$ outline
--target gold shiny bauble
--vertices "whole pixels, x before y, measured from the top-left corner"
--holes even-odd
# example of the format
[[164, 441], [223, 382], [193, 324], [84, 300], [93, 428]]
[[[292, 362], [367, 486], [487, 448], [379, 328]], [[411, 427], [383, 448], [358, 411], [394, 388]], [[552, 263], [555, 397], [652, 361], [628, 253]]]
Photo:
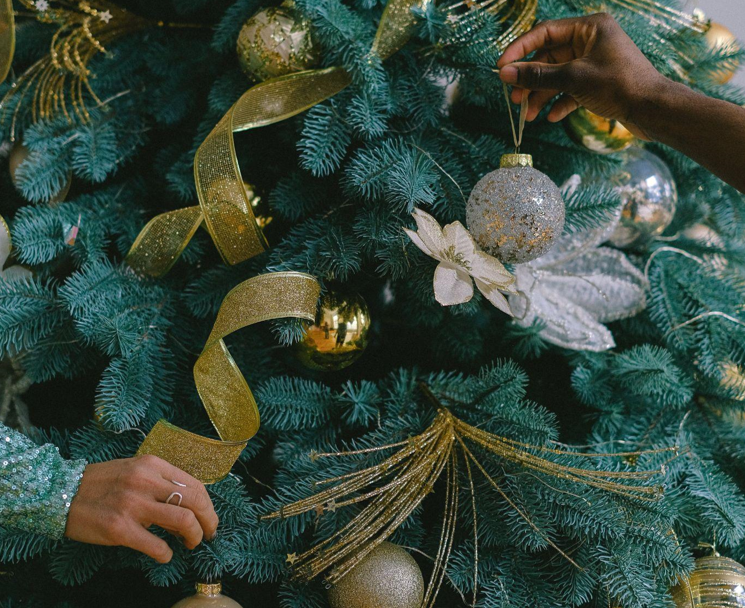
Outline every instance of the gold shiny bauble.
[[335, 291], [331, 291], [323, 297], [314, 324], [308, 328], [304, 339], [293, 347], [294, 354], [298, 361], [308, 369], [319, 371], [338, 371], [351, 365], [361, 357], [368, 345], [368, 333], [371, 321], [367, 305], [359, 294], [347, 294]]
[[[712, 21], [709, 28], [705, 34], [705, 38], [708, 45], [711, 49], [720, 49], [730, 47], [738, 50], [739, 44], [734, 34], [728, 28], [721, 24]], [[715, 78], [717, 82], [724, 84], [730, 81], [735, 74], [737, 67], [729, 69], [721, 69], [715, 73]]]
[[303, 18], [290, 2], [285, 2], [282, 6], [263, 9], [252, 16], [243, 26], [237, 39], [237, 53], [240, 65], [246, 74], [257, 80], [264, 80], [311, 68], [317, 63], [318, 58], [311, 35], [311, 25], [308, 19]]
[[609, 120], [591, 112], [585, 108], [581, 107], [568, 115], [564, 121], [565, 128], [570, 137], [577, 143], [592, 151], [602, 154], [608, 154], [621, 151], [631, 146], [635, 138], [633, 134], [617, 120]]
[[240, 604], [233, 600], [221, 594], [221, 585], [218, 581], [217, 583], [196, 583], [196, 594], [190, 597], [185, 598], [174, 604], [172, 608], [241, 608]]
[[329, 590], [328, 598], [331, 608], [420, 608], [423, 599], [424, 583], [422, 574], [417, 564], [410, 554], [397, 545], [387, 542], [383, 542], [371, 552], [358, 564]]
[[745, 567], [731, 559], [717, 555], [711, 555], [696, 560], [694, 570], [688, 579], [682, 581], [670, 591], [677, 608], [724, 608], [745, 606]]
[[[17, 189], [16, 172], [19, 167], [29, 156], [30, 151], [19, 139], [11, 148], [9, 156], [9, 171], [12, 183]], [[53, 203], [63, 202], [70, 189], [72, 182], [72, 175], [70, 174], [60, 191], [46, 202]]]

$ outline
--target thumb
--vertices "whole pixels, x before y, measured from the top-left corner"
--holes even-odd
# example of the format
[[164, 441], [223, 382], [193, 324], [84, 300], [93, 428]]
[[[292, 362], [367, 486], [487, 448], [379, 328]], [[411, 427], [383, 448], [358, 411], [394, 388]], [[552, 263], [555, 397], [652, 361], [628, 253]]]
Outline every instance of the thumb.
[[500, 71], [500, 77], [503, 82], [531, 90], [554, 90], [571, 93], [575, 78], [571, 63], [555, 64], [532, 62], [516, 62], [503, 67]]

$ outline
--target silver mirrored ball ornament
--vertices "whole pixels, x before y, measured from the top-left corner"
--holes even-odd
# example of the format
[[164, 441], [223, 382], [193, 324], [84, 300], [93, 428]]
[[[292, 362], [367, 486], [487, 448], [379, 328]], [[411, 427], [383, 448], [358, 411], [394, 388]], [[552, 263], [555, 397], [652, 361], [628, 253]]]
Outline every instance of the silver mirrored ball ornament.
[[533, 168], [531, 156], [523, 154], [507, 154], [502, 157], [499, 169], [484, 176], [476, 185], [471, 193], [466, 208], [466, 217], [469, 230], [481, 248], [505, 263], [523, 263], [535, 259], [548, 252], [561, 235], [565, 220], [565, 205], [559, 188], [543, 173]]
[[675, 214], [678, 199], [676, 186], [670, 171], [661, 159], [647, 150], [635, 147], [626, 151], [623, 165], [610, 177], [610, 183], [622, 197], [623, 205], [619, 225], [609, 239], [611, 245], [621, 248], [644, 245], [655, 236], [661, 234], [672, 221]]

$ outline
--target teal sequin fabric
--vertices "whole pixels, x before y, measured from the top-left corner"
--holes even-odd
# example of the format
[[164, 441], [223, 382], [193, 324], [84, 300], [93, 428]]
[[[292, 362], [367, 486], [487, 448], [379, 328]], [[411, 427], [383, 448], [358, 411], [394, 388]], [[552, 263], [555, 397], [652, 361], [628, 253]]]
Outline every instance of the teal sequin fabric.
[[57, 539], [63, 538], [68, 513], [73, 497], [77, 492], [86, 464], [83, 460], [64, 460], [60, 454], [57, 447], [51, 444], [39, 446], [22, 434], [0, 424], [0, 526], [44, 535]]

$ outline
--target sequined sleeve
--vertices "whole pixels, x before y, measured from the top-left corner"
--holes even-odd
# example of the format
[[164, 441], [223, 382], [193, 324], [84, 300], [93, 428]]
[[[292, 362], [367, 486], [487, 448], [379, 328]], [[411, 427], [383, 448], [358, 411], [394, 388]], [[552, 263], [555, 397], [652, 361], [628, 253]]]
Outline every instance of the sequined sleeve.
[[62, 538], [71, 502], [78, 489], [86, 463], [82, 460], [64, 460], [60, 454], [57, 447], [51, 444], [39, 446], [22, 434], [0, 424], [0, 526], [41, 534], [57, 539]]

